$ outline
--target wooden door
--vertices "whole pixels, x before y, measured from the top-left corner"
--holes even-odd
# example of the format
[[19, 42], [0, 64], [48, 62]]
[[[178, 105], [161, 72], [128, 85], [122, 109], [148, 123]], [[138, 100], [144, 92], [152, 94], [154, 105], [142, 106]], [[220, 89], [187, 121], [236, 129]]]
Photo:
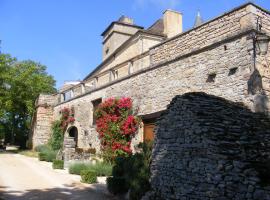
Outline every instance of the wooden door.
[[145, 123], [144, 126], [144, 141], [153, 141], [154, 139], [154, 132], [155, 124], [153, 123]]

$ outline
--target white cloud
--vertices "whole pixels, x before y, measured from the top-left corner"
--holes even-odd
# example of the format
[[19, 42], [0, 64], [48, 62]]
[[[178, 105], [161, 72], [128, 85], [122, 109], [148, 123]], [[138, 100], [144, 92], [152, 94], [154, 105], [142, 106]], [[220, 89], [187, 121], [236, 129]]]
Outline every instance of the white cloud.
[[180, 3], [181, 0], [134, 0], [133, 8], [136, 10], [141, 9], [146, 9], [146, 8], [154, 6], [159, 8], [164, 9], [170, 8], [173, 9], [177, 7]]

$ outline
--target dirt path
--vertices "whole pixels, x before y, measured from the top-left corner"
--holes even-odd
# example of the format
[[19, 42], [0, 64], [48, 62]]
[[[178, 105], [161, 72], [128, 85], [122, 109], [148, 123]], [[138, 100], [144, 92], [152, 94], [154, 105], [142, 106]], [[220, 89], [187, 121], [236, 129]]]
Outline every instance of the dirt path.
[[0, 199], [9, 200], [76, 200], [91, 199], [95, 200], [104, 199], [111, 199], [110, 195], [106, 191], [104, 185], [99, 184], [89, 185], [80, 183], [80, 179], [79, 176], [67, 174], [64, 170], [52, 170], [51, 163], [41, 162], [36, 159], [16, 154], [4, 153], [0, 153]]

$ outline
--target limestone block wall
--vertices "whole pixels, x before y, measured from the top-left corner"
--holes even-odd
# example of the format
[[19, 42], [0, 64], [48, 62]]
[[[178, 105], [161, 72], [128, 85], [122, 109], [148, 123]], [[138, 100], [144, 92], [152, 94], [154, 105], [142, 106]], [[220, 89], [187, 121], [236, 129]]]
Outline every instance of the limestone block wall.
[[243, 105], [217, 97], [203, 93], [187, 93], [187, 94], [175, 97], [157, 123], [154, 146], [152, 154], [151, 171], [151, 185], [153, 190], [146, 195], [143, 199], [184, 199], [205, 200], [216, 199], [229, 200], [233, 199], [244, 200], [263, 200], [270, 199], [269, 163], [270, 159], [270, 118], [263, 114], [255, 113]]
[[227, 14], [221, 16], [209, 22], [191, 30], [183, 33], [177, 36], [158, 45], [152, 49], [152, 64], [155, 64], [173, 59], [177, 57], [191, 52], [195, 50], [201, 49], [231, 36], [239, 33], [245, 30], [256, 28], [256, 19], [253, 13], [257, 11], [253, 5], [245, 5], [245, 6], [238, 8], [231, 12]]
[[[138, 115], [144, 115], [164, 110], [173, 98], [177, 95], [183, 94], [187, 92], [201, 91], [223, 97], [231, 100], [235, 102], [242, 102], [253, 109], [253, 95], [249, 94], [247, 83], [252, 73], [252, 56], [248, 50], [252, 43], [246, 35], [219, 43], [215, 48], [211, 48], [204, 51], [176, 61], [160, 67], [150, 69], [106, 87], [95, 90], [90, 93], [83, 96], [61, 104], [57, 105], [54, 110], [56, 116], [61, 108], [74, 106], [75, 110], [75, 118], [79, 127], [79, 146], [86, 147], [90, 142], [95, 148], [99, 147], [96, 130], [92, 125], [93, 109], [92, 101], [99, 98], [119, 97], [124, 96], [130, 97], [134, 100], [135, 108], [138, 108]], [[207, 82], [208, 76], [215, 73], [216, 75], [214, 82]], [[139, 142], [143, 140], [142, 129], [135, 141]], [[230, 74], [230, 68], [236, 68], [235, 74]], [[226, 50], [223, 48], [226, 44]]]

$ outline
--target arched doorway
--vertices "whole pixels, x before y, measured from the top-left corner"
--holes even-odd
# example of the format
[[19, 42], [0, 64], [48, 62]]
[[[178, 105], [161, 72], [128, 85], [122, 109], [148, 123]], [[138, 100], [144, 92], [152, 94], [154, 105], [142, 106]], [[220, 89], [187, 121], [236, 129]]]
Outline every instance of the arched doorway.
[[75, 143], [75, 147], [77, 147], [78, 143], [78, 129], [74, 126], [70, 128], [68, 132], [69, 136], [69, 137], [74, 138]]

